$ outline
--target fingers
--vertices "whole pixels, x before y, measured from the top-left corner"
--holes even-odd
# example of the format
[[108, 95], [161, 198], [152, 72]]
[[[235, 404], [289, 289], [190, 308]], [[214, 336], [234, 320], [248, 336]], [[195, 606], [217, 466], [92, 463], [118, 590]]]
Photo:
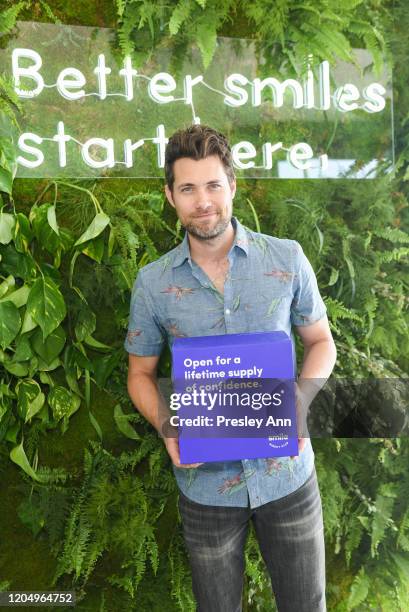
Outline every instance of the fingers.
[[184, 464], [180, 463], [180, 458], [179, 453], [177, 457], [174, 458], [177, 460], [175, 460], [171, 457], [173, 463], [176, 467], [185, 468], [196, 468], [203, 464], [204, 463], [200, 463]]
[[[302, 437], [303, 438], [298, 438], [298, 444], [299, 454], [303, 451], [306, 443], [306, 438]], [[299, 457], [299, 455], [295, 456], [290, 456], [291, 461], [292, 460], [300, 458]]]
[[180, 460], [180, 455], [178, 439], [176, 438], [168, 438], [165, 443], [168, 453], [173, 463], [176, 467], [189, 469], [198, 467], [204, 463], [181, 464]]

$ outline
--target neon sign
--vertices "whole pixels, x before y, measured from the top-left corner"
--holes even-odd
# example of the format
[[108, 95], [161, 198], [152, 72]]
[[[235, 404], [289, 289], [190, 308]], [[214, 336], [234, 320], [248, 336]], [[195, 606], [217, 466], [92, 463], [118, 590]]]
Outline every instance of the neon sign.
[[[340, 176], [346, 167], [334, 170], [334, 160], [340, 159], [337, 149], [342, 142], [342, 159], [375, 165], [373, 151], [364, 151], [359, 138], [364, 128], [373, 125], [372, 137], [380, 133], [385, 146], [385, 133], [391, 142], [390, 91], [386, 74], [376, 81], [367, 70], [365, 75], [347, 65], [332, 67], [327, 60], [314, 65], [312, 58], [302, 78], [290, 78], [286, 75], [262, 75], [252, 44], [247, 41], [239, 41], [246, 52], [244, 56], [236, 51], [230, 39], [220, 39], [215, 59], [206, 71], [201, 70], [200, 61], [193, 56], [177, 74], [168, 68], [168, 59], [159, 54], [149, 66], [139, 66], [131, 57], [117, 58], [111, 50], [111, 30], [21, 22], [19, 26], [20, 34], [0, 55], [0, 65], [12, 78], [15, 92], [21, 99], [26, 111], [22, 120], [23, 131], [17, 138], [19, 176], [97, 176], [101, 174], [119, 176], [160, 176], [169, 134], [184, 124], [204, 122], [228, 134], [232, 143], [233, 160], [239, 176], [267, 178], [286, 176]], [[337, 134], [330, 140], [330, 150], [325, 145], [325, 131]], [[384, 147], [384, 159], [393, 155], [390, 143]], [[368, 63], [368, 55], [361, 51], [361, 64]], [[76, 60], [65, 66], [65, 57]], [[61, 39], [66, 49], [60, 54]], [[345, 150], [349, 141], [352, 151]], [[220, 57], [225, 60], [221, 70]]]

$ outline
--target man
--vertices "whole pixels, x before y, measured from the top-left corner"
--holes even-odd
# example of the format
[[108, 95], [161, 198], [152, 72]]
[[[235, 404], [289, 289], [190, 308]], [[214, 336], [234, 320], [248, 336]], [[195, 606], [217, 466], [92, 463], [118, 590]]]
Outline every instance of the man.
[[165, 340], [171, 345], [174, 337], [284, 330], [290, 335], [292, 325], [304, 345], [304, 357], [298, 380], [299, 406], [308, 404], [318, 389], [317, 382], [328, 379], [335, 362], [336, 351], [313, 271], [299, 244], [295, 241], [275, 238], [254, 232], [242, 226], [231, 214], [236, 185], [230, 149], [225, 137], [209, 127], [196, 125], [176, 133], [170, 138], [165, 157], [166, 196], [186, 231], [183, 243], [139, 272], [132, 295], [129, 329], [125, 346], [129, 354], [128, 390], [135, 406], [163, 436], [180, 490], [179, 508], [192, 571], [193, 589], [200, 612], [238, 612], [241, 608], [244, 562], [244, 547], [250, 519], [252, 520], [280, 612], [319, 612], [325, 610], [325, 560], [321, 503], [310, 439], [300, 438], [298, 458], [261, 459], [180, 465], [178, 438], [163, 432], [164, 419], [156, 376], [156, 368]]

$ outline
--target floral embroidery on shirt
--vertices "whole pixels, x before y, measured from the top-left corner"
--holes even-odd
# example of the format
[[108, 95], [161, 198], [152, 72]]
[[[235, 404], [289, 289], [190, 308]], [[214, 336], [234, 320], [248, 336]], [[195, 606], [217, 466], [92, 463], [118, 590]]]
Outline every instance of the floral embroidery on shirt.
[[255, 475], [255, 469], [250, 469], [244, 470], [244, 475], [246, 479], [246, 480], [250, 478], [254, 473]]
[[293, 461], [286, 458], [279, 460], [275, 458], [265, 458], [265, 464], [266, 468], [265, 473], [266, 476], [278, 475], [283, 467], [288, 471], [291, 481], [294, 477], [294, 465]]
[[161, 276], [162, 276], [168, 267], [171, 261], [171, 260], [170, 256], [167, 255], [163, 258]]
[[269, 307], [266, 313], [266, 316], [269, 316], [273, 314], [277, 308], [281, 301], [281, 297], [277, 298], [273, 298], [270, 303]]
[[187, 481], [187, 488], [189, 488], [191, 486], [197, 475], [197, 468], [191, 468], [187, 470], [188, 474]]
[[253, 236], [248, 239], [253, 243], [254, 243], [256, 247], [260, 250], [264, 258], [268, 248], [268, 243], [266, 239], [264, 237], [260, 236]]
[[287, 459], [284, 465], [289, 472], [290, 476], [290, 480], [293, 480], [294, 478], [294, 467], [295, 465], [293, 460], [289, 459]]
[[175, 294], [176, 299], [180, 300], [184, 295], [188, 294], [192, 294], [195, 290], [196, 289], [191, 288], [169, 285], [167, 289], [166, 289], [160, 292], [162, 293], [171, 294]]
[[173, 336], [179, 338], [186, 337], [186, 334], [182, 332], [181, 332], [177, 325], [178, 324], [170, 324], [168, 328], [169, 333]]
[[264, 273], [264, 276], [271, 276], [279, 279], [279, 281], [284, 283], [287, 282], [291, 281], [296, 275], [294, 273], [282, 270], [274, 269], [270, 272], [266, 273]]
[[218, 493], [223, 494], [225, 493], [230, 494], [239, 490], [245, 486], [246, 484], [244, 477], [244, 472], [243, 470], [232, 478], [224, 479], [224, 483], [218, 488]]
[[205, 287], [206, 290], [210, 291], [217, 300], [222, 304], [224, 304], [224, 298], [223, 296], [213, 284], [210, 285]]
[[224, 315], [218, 319], [211, 327], [211, 329], [212, 329], [223, 326], [225, 321], [224, 316]]
[[134, 338], [139, 336], [142, 334], [142, 330], [138, 329], [135, 330], [129, 331], [128, 331], [127, 335], [127, 339], [129, 343], [129, 344], [133, 344], [133, 340]]
[[282, 463], [276, 459], [274, 458], [267, 458], [265, 459], [266, 469], [266, 474], [270, 476], [273, 474], [275, 474], [280, 471], [282, 467]]

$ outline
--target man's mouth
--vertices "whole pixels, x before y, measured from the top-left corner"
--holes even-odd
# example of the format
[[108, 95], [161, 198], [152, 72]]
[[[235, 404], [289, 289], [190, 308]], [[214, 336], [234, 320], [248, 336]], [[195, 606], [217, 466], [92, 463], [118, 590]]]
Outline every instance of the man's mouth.
[[200, 215], [196, 215], [194, 218], [198, 219], [203, 218], [209, 217], [214, 215], [217, 214], [214, 210], [213, 212], [204, 213]]

